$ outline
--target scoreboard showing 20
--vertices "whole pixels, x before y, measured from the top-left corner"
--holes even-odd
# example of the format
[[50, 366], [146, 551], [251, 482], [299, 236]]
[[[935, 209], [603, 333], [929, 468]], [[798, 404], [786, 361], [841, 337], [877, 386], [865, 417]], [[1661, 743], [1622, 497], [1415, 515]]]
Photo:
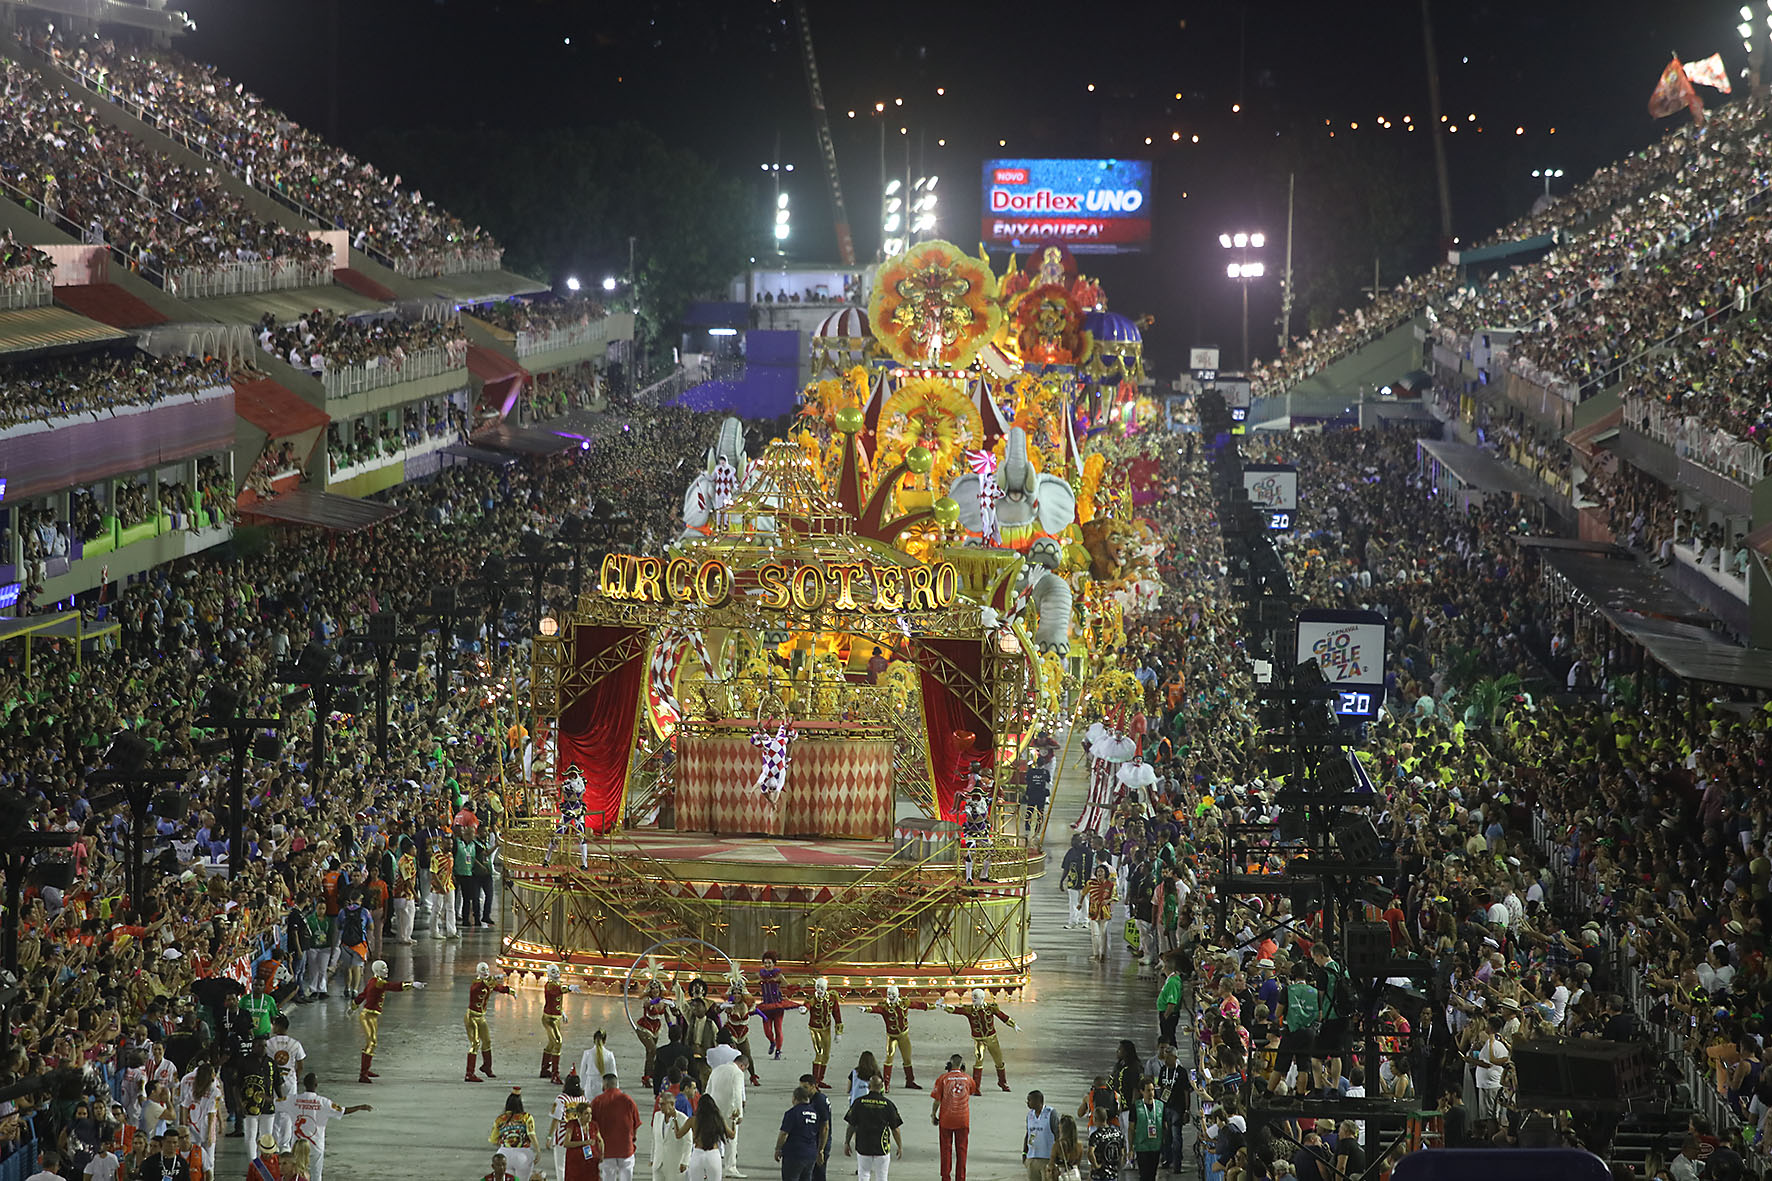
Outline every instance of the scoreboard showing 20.
[[1299, 504], [1296, 466], [1289, 464], [1244, 464], [1244, 484], [1251, 503], [1263, 516], [1270, 531], [1283, 532], [1293, 530]]
[[1299, 611], [1297, 622], [1296, 663], [1315, 662], [1333, 691], [1329, 699], [1331, 710], [1339, 717], [1363, 721], [1376, 717], [1384, 703], [1388, 629], [1387, 617], [1377, 612], [1311, 608]]

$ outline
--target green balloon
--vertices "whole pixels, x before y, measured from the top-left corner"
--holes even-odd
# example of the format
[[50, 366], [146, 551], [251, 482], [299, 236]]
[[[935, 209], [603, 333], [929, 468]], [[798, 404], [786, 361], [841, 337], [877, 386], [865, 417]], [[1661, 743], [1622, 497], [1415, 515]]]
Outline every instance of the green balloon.
[[933, 462], [933, 456], [927, 447], [918, 446], [909, 450], [905, 456], [905, 463], [908, 471], [913, 474], [920, 475], [926, 474], [932, 470]]
[[959, 519], [960, 506], [953, 498], [944, 496], [933, 503], [932, 508], [935, 521], [943, 527], [951, 527], [958, 523]]

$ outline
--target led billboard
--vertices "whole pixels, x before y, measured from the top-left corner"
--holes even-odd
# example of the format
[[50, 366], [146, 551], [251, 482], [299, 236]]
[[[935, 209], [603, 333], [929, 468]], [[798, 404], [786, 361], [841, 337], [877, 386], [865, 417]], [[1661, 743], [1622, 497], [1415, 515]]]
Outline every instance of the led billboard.
[[1110, 159], [997, 159], [984, 162], [981, 237], [987, 246], [1026, 252], [1048, 242], [1062, 242], [1074, 253], [1132, 253], [1147, 250], [1151, 238], [1152, 168], [1150, 161]]

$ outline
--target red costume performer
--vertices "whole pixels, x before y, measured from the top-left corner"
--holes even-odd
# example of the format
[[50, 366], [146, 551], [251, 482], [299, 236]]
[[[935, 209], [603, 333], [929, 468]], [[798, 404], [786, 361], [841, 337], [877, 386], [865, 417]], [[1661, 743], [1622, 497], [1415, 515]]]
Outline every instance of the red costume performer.
[[971, 1003], [963, 1006], [942, 1005], [943, 1010], [966, 1016], [975, 1045], [975, 1064], [972, 1074], [975, 1085], [982, 1080], [982, 1062], [988, 1051], [994, 1062], [1000, 1090], [1009, 1091], [1005, 1065], [995, 1025], [999, 1021], [1011, 1028], [1017, 1028], [1013, 1020], [1003, 1013], [984, 990], [975, 988], [971, 993]]
[[477, 1049], [482, 1055], [482, 1072], [487, 1079], [496, 1078], [492, 1069], [490, 1030], [486, 1019], [487, 1006], [494, 993], [512, 994], [512, 988], [501, 980], [496, 982], [492, 979], [489, 965], [483, 962], [476, 965], [476, 978], [470, 987], [464, 1023], [469, 1043], [464, 1081], [473, 1082], [483, 1081], [475, 1073], [475, 1054]]
[[423, 982], [393, 982], [386, 978], [387, 966], [383, 960], [376, 960], [371, 966], [369, 978], [363, 990], [355, 999], [359, 1024], [364, 1036], [359, 1082], [367, 1084], [379, 1075], [370, 1068], [378, 1043], [379, 1021], [387, 993], [424, 988]]
[[872, 1006], [868, 1011], [883, 1016], [888, 1041], [883, 1071], [884, 1087], [889, 1090], [892, 1078], [895, 1051], [903, 1054], [905, 1086], [909, 1089], [921, 1089], [914, 1080], [909, 1033], [909, 1013], [913, 1010], [927, 1010], [931, 1006], [921, 1001], [908, 1002], [900, 1000], [898, 986], [888, 985], [884, 1002]]

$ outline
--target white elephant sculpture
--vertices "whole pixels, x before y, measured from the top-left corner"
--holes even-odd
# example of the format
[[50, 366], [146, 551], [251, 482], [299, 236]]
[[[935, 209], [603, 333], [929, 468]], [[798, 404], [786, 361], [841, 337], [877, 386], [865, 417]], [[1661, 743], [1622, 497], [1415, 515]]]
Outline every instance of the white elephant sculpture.
[[1076, 519], [1076, 498], [1066, 479], [1036, 472], [1030, 459], [1027, 437], [1023, 429], [1014, 427], [1007, 435], [1003, 462], [994, 476], [968, 473], [955, 480], [947, 493], [959, 504], [959, 521], [971, 534], [985, 533], [987, 508], [993, 508], [1000, 545], [1025, 552], [1037, 537], [1058, 535]]
[[686, 492], [683, 504], [684, 538], [703, 535], [721, 527], [724, 511], [739, 488], [747, 470], [742, 421], [730, 416], [723, 420], [714, 446], [706, 451], [703, 470], [696, 475]]
[[1068, 655], [1073, 596], [1069, 583], [1057, 570], [1062, 558], [1061, 546], [1055, 539], [1048, 537], [1036, 540], [1030, 548], [1022, 574], [1022, 590], [1027, 592], [1029, 605], [1036, 611], [1037, 619], [1033, 631], [1036, 647], [1041, 653], [1054, 652], [1061, 656]]

